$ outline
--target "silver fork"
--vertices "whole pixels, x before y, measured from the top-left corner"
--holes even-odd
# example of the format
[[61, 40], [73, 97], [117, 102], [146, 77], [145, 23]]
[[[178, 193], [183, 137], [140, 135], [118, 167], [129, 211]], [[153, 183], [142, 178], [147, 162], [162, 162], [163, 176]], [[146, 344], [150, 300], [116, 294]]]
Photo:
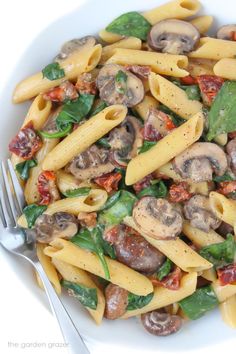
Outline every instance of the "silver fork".
[[22, 214], [22, 210], [25, 204], [24, 195], [10, 160], [8, 160], [7, 163], [8, 169], [2, 161], [1, 166], [0, 197], [0, 218], [5, 229], [3, 233], [0, 237], [0, 243], [6, 250], [27, 260], [31, 263], [38, 273], [44, 286], [53, 313], [56, 317], [65, 341], [69, 345], [68, 352], [72, 354], [90, 354], [82, 338], [76, 328], [70, 316], [57, 295], [37, 257], [36, 250], [36, 241], [33, 232], [27, 229], [22, 229], [17, 226], [17, 219]]

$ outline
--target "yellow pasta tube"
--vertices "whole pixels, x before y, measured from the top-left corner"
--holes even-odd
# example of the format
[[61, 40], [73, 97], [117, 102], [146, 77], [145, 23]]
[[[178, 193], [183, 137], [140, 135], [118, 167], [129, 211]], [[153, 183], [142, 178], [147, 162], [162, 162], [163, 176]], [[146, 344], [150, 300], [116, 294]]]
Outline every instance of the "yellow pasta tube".
[[190, 75], [194, 77], [202, 75], [214, 75], [213, 68], [216, 62], [215, 60], [205, 59], [199, 59], [201, 58], [196, 59], [192, 58], [189, 58], [189, 64], [187, 70], [188, 70]]
[[190, 181], [189, 186], [189, 192], [195, 194], [199, 194], [203, 195], [208, 196], [209, 192], [209, 186], [207, 182], [191, 183]]
[[211, 208], [218, 218], [223, 221], [233, 226], [235, 226], [234, 225], [236, 221], [236, 202], [227, 198], [221, 194], [216, 192], [211, 192], [209, 196]]
[[169, 75], [177, 77], [183, 77], [188, 75], [188, 73], [185, 69], [188, 65], [188, 60], [187, 56], [181, 55], [172, 55], [164, 53], [151, 52], [139, 50], [118, 48], [114, 50], [114, 54], [106, 63], [113, 63], [123, 65], [146, 65], [151, 67], [154, 72], [164, 75]]
[[150, 244], [159, 250], [184, 271], [189, 272], [202, 271], [206, 269], [210, 269], [212, 266], [212, 264], [206, 260], [188, 246], [185, 242], [180, 239], [172, 240], [157, 240], [149, 236], [139, 229], [135, 223], [132, 217], [125, 217], [124, 222], [127, 225], [131, 227], [141, 234]]
[[174, 291], [166, 288], [160, 287], [156, 287], [154, 290], [154, 295], [151, 301], [145, 306], [139, 309], [132, 310], [128, 310], [121, 318], [126, 319], [130, 317], [135, 316], [167, 306], [177, 302], [194, 293], [196, 289], [197, 279], [197, 272], [193, 272], [183, 276], [181, 280], [180, 288]]
[[192, 227], [189, 222], [185, 221], [183, 225], [183, 233], [192, 241], [194, 245], [201, 248], [209, 245], [219, 243], [224, 241], [224, 238], [218, 234], [213, 230], [211, 230], [207, 233], [206, 233], [199, 229]]
[[110, 45], [103, 47], [102, 52], [101, 58], [99, 64], [104, 64], [114, 53], [116, 48], [123, 48], [140, 50], [142, 46], [142, 42], [139, 38], [133, 37], [129, 37], [122, 39]]
[[[44, 250], [46, 246], [47, 245], [43, 244], [37, 243], [36, 249], [37, 251], [37, 255], [40, 262], [49, 280], [50, 280], [54, 287], [57, 294], [61, 294], [61, 287], [60, 282], [57, 271], [51, 261], [51, 258], [44, 254]], [[39, 283], [40, 287], [42, 284], [40, 281]]]
[[51, 80], [44, 78], [42, 72], [36, 74], [21, 81], [16, 87], [13, 94], [13, 103], [20, 103], [47, 91], [50, 89], [59, 85], [66, 80], [75, 80], [79, 74], [90, 71], [96, 67], [101, 57], [102, 49], [101, 45], [99, 44], [91, 48], [82, 49], [76, 51], [71, 54], [65, 59], [59, 62], [61, 68], [65, 70], [65, 75], [63, 78], [55, 80]]
[[150, 108], [157, 108], [158, 106], [158, 101], [153, 97], [149, 95], [145, 95], [145, 96], [142, 102], [141, 102], [137, 105], [133, 107], [133, 108], [144, 121], [147, 119]]
[[216, 63], [213, 69], [215, 75], [216, 75], [223, 78], [231, 80], [236, 80], [236, 59], [224, 58], [223, 58]]
[[96, 184], [89, 181], [84, 181], [82, 182], [74, 177], [72, 174], [67, 173], [62, 170], [58, 170], [56, 175], [57, 181], [56, 181], [58, 189], [59, 189], [62, 194], [63, 194], [69, 190], [72, 190], [83, 187], [88, 187], [92, 188], [97, 189], [98, 186]]
[[104, 296], [102, 292], [96, 285], [90, 277], [87, 272], [74, 266], [64, 262], [57, 259], [52, 258], [52, 262], [53, 264], [61, 275], [63, 279], [77, 284], [96, 289], [97, 293], [97, 298], [98, 300], [96, 309], [92, 309], [88, 307], [86, 307], [86, 308], [93, 318], [97, 324], [101, 324], [103, 316], [105, 307], [105, 301]]
[[51, 101], [48, 101], [43, 98], [43, 95], [38, 95], [34, 100], [30, 107], [25, 119], [23, 125], [24, 126], [30, 122], [31, 120], [35, 129], [38, 130], [42, 129], [42, 128], [47, 120], [51, 111], [52, 105]]
[[121, 39], [125, 37], [124, 36], [110, 32], [109, 32], [104, 29], [99, 32], [99, 37], [105, 42], [110, 43], [114, 43], [121, 40]]
[[43, 169], [48, 170], [57, 171], [63, 167], [77, 155], [83, 152], [100, 138], [122, 122], [125, 118], [127, 113], [127, 107], [120, 105], [114, 105], [109, 107], [108, 107], [91, 118], [81, 125], [55, 147], [45, 158], [43, 162]]
[[199, 16], [190, 21], [198, 30], [202, 35], [206, 33], [209, 30], [213, 23], [213, 17], [211, 16]]
[[212, 287], [219, 301], [219, 302], [223, 302], [229, 298], [235, 295], [236, 295], [236, 285], [229, 284], [222, 286], [220, 284], [218, 279], [216, 282], [212, 283]]
[[216, 272], [214, 268], [213, 267], [210, 269], [205, 270], [201, 273], [201, 277], [206, 278], [204, 279], [208, 280], [212, 282], [215, 282], [217, 279]]
[[131, 185], [135, 183], [140, 180], [147, 175], [153, 172], [159, 168], [164, 165], [186, 149], [199, 139], [202, 133], [203, 129], [203, 121], [204, 123], [203, 113], [199, 112], [185, 123], [175, 129], [162, 139], [158, 141], [156, 145], [146, 152], [140, 154], [129, 162], [126, 172], [126, 184]]
[[185, 91], [174, 84], [172, 82], [157, 74], [151, 73], [149, 79], [150, 90], [152, 94], [158, 101], [162, 103], [168, 107], [182, 118], [187, 119], [191, 118], [191, 117], [202, 109], [202, 104], [195, 100], [190, 100], [187, 95]]
[[[104, 278], [104, 270], [98, 257], [98, 256], [77, 246], [70, 242], [63, 239], [55, 239], [44, 251], [46, 255], [70, 264], [94, 274]], [[145, 276], [137, 272], [123, 264], [109, 258], [110, 257], [105, 257], [109, 269], [110, 275], [110, 281], [115, 284], [137, 295], [147, 295], [153, 291], [153, 287], [151, 281]]]
[[189, 57], [192, 58], [204, 58], [208, 59], [219, 60], [225, 58], [234, 58], [236, 51], [236, 42], [227, 40], [217, 39], [208, 37], [204, 37], [200, 39], [200, 40], [198, 48], [190, 53], [189, 52]]
[[234, 295], [226, 300], [222, 303], [219, 306], [223, 321], [228, 325], [233, 328], [236, 328], [236, 295]]

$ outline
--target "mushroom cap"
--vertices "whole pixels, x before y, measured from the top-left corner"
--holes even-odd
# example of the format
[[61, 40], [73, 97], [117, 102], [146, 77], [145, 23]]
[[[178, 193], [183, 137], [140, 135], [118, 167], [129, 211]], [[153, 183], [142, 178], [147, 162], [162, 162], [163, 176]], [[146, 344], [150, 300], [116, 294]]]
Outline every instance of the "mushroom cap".
[[236, 138], [234, 138], [227, 144], [226, 149], [227, 154], [228, 154], [230, 166], [232, 170], [233, 173], [236, 174]]
[[[106, 64], [100, 71], [97, 78], [97, 86], [99, 90], [100, 94], [100, 98], [104, 101], [109, 105], [118, 104], [122, 104], [128, 107], [132, 107], [136, 105], [142, 101], [144, 97], [144, 87], [142, 81], [135, 75], [121, 66], [116, 64]], [[116, 76], [120, 70], [122, 72], [126, 75], [127, 79], [125, 85], [124, 93], [121, 93], [117, 88]]]
[[73, 39], [66, 42], [65, 42], [61, 48], [60, 53], [55, 57], [54, 61], [59, 61], [65, 59], [72, 53], [76, 50], [88, 49], [93, 47], [94, 46], [95, 46], [97, 41], [95, 37], [91, 36], [85, 36], [85, 37]]
[[232, 40], [232, 32], [236, 32], [236, 24], [231, 24], [233, 25], [225, 25], [219, 28], [217, 32], [217, 35], [216, 35], [218, 39], [228, 40]]
[[148, 36], [148, 43], [151, 48], [156, 51], [161, 51], [165, 53], [174, 54], [183, 54], [188, 53], [193, 50], [194, 47], [198, 42], [200, 38], [200, 34], [196, 27], [189, 22], [173, 19], [167, 19], [159, 22], [154, 25], [151, 29]]
[[45, 124], [44, 125], [42, 130], [51, 134], [58, 132], [58, 129], [56, 125], [56, 119], [60, 112], [61, 112], [62, 108], [62, 106], [60, 106], [51, 112]]
[[180, 316], [176, 315], [172, 315], [168, 313], [162, 312], [161, 310], [157, 310], [151, 312], [142, 314], [141, 317], [141, 321], [145, 329], [150, 333], [157, 336], [166, 336], [176, 332], [182, 327], [183, 322]]
[[179, 235], [182, 230], [183, 219], [179, 210], [175, 206], [164, 199], [152, 197], [147, 196], [140, 199], [135, 205], [133, 209], [133, 218], [138, 227], [146, 234], [151, 237], [162, 240], [175, 239]]
[[128, 292], [127, 290], [122, 288], [117, 285], [111, 283], [106, 287], [105, 292], [105, 302], [106, 300], [105, 314], [104, 314], [107, 319], [111, 319], [112, 320], [116, 319], [120, 317], [125, 313], [127, 305], [128, 305]]
[[71, 173], [77, 178], [81, 180], [85, 180], [95, 178], [107, 173], [113, 171], [115, 167], [109, 160], [109, 151], [103, 148], [99, 148], [95, 145], [93, 145], [85, 151], [73, 158], [71, 162], [66, 166], [66, 170]]
[[78, 222], [76, 218], [72, 215], [68, 213], [64, 212], [58, 212], [52, 215], [43, 214], [38, 217], [35, 223], [36, 238], [38, 242], [43, 243], [49, 243], [56, 238], [64, 238], [69, 239], [73, 237], [77, 233], [78, 229]]
[[220, 148], [217, 144], [204, 142], [200, 142], [194, 144], [188, 148], [182, 153], [175, 158], [173, 164], [174, 169], [179, 173], [182, 178], [189, 179], [194, 182], [211, 181], [213, 172], [217, 175], [221, 176], [226, 172], [228, 164], [226, 155], [222, 148]]

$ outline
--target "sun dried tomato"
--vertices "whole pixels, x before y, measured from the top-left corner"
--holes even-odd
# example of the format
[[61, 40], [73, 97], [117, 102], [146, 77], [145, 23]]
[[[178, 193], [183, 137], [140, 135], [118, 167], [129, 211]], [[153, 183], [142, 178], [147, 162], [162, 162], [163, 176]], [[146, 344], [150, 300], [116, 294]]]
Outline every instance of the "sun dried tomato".
[[108, 173], [94, 179], [94, 182], [105, 189], [108, 193], [112, 191], [116, 191], [118, 188], [118, 184], [121, 179], [122, 179], [122, 175], [120, 172], [117, 172], [113, 173]]
[[89, 212], [91, 213], [85, 212], [80, 212], [78, 215], [78, 219], [81, 225], [81, 226], [86, 227], [95, 227], [97, 223], [97, 213], [95, 212]]
[[214, 75], [201, 75], [197, 77], [197, 79], [203, 100], [204, 103], [209, 106], [211, 105], [214, 99], [218, 93], [224, 82], [224, 79]]
[[41, 148], [42, 144], [42, 142], [40, 138], [35, 131], [33, 125], [32, 121], [29, 122], [29, 123], [22, 128], [19, 132], [12, 140], [9, 145], [9, 151], [26, 160], [28, 160], [32, 158], [37, 151]]
[[126, 65], [125, 68], [132, 73], [136, 75], [141, 79], [148, 79], [149, 75], [151, 72], [151, 68], [149, 66], [141, 65]]
[[236, 31], [232, 31], [231, 34], [231, 39], [232, 41], [236, 41]]
[[197, 84], [197, 79], [193, 77], [190, 75], [180, 78], [181, 83], [187, 85], [192, 85]]
[[73, 100], [77, 98], [79, 96], [75, 87], [71, 82], [67, 81], [64, 81], [60, 86], [53, 88], [44, 94], [43, 97], [45, 100], [49, 100], [55, 102], [63, 102], [66, 100]]
[[159, 280], [155, 278], [151, 278], [152, 284], [155, 286], [161, 286], [171, 290], [178, 290], [180, 286], [181, 275], [182, 273], [179, 267], [176, 267], [175, 269], [160, 281]]
[[189, 187], [187, 182], [181, 182], [177, 184], [172, 184], [169, 190], [169, 198], [170, 202], [176, 203], [181, 202], [188, 200], [192, 197], [192, 195], [188, 190]]
[[217, 192], [223, 194], [223, 195], [227, 195], [231, 193], [236, 191], [236, 181], [227, 181], [223, 182], [220, 182], [219, 185], [219, 189], [218, 187]]
[[172, 130], [176, 128], [176, 127], [169, 115], [165, 113], [154, 108], [150, 108], [148, 118], [146, 121], [144, 125], [143, 132], [143, 136], [144, 140], [152, 141], [156, 141], [160, 140], [163, 136], [165, 136]]
[[232, 264], [231, 264], [217, 270], [217, 274], [219, 279], [220, 284], [223, 285], [231, 284], [236, 282], [236, 263]]
[[133, 187], [136, 193], [138, 193], [144, 189], [145, 188], [149, 187], [151, 185], [150, 181], [154, 179], [153, 175], [151, 174], [150, 174], [146, 176], [142, 179], [134, 184]]
[[90, 73], [84, 73], [80, 75], [79, 74], [76, 84], [76, 88], [79, 92], [81, 94], [87, 94], [96, 95], [97, 92], [96, 81], [95, 77]]
[[38, 191], [41, 199], [40, 200], [39, 204], [42, 205], [46, 205], [50, 204], [50, 203], [60, 199], [60, 197], [56, 184], [56, 176], [54, 172], [50, 171], [44, 171], [39, 175], [37, 185]]
[[229, 138], [232, 139], [236, 138], [236, 131], [229, 133], [228, 134]]

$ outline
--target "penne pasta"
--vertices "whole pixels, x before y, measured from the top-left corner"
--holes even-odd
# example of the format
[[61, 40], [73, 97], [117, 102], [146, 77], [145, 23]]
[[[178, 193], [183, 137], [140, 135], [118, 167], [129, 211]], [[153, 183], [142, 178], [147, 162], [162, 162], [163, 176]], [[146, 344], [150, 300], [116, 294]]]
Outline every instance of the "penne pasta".
[[99, 44], [91, 48], [86, 48], [86, 50], [78, 50], [74, 52], [65, 59], [59, 62], [61, 68], [64, 69], [65, 77], [55, 80], [49, 80], [43, 77], [42, 71], [36, 74], [23, 80], [17, 85], [13, 94], [13, 103], [20, 103], [26, 100], [36, 96], [41, 93], [43, 93], [54, 87], [60, 85], [63, 81], [68, 80], [75, 80], [79, 74], [93, 70], [97, 65], [101, 57], [102, 49], [101, 45]]
[[236, 328], [236, 295], [234, 295], [226, 300], [222, 303], [219, 306], [222, 318], [224, 322], [228, 325], [233, 328]]
[[149, 79], [150, 90], [152, 94], [157, 100], [169, 108], [181, 117], [181, 118], [188, 119], [197, 113], [202, 109], [202, 105], [199, 101], [193, 100], [188, 99], [188, 97], [185, 91], [174, 84], [172, 82], [157, 74], [151, 73]]
[[219, 60], [214, 66], [213, 70], [215, 75], [216, 75], [223, 78], [231, 80], [236, 80], [236, 59], [226, 58], [222, 58], [224, 59]]
[[[99, 276], [104, 278], [104, 271], [102, 266], [96, 254], [94, 254], [79, 247], [68, 241], [61, 239], [55, 239], [45, 250], [45, 254], [55, 259], [65, 262]], [[109, 258], [110, 257], [105, 257], [110, 273], [110, 281], [115, 284], [137, 295], [147, 295], [153, 291], [153, 287], [151, 281], [145, 276], [139, 273], [128, 267], [123, 264]]]
[[159, 141], [158, 141], [156, 145], [146, 152], [140, 154], [129, 162], [126, 173], [126, 184], [129, 185], [133, 184], [140, 180], [147, 175], [153, 172], [171, 160], [176, 156], [182, 152], [196, 141], [198, 140], [202, 133], [203, 129], [203, 114], [199, 112], [185, 123], [173, 130], [166, 136]]
[[236, 202], [227, 198], [221, 194], [216, 192], [211, 192], [209, 196], [211, 208], [218, 218], [223, 221], [233, 226], [235, 226], [234, 225], [236, 221]]
[[198, 58], [199, 59], [189, 58], [189, 64], [187, 69], [189, 73], [192, 77], [196, 77], [202, 75], [214, 75], [214, 73], [213, 69], [216, 62], [215, 60], [206, 59], [202, 59]]
[[107, 133], [112, 129], [118, 125], [125, 119], [127, 112], [127, 107], [120, 105], [114, 105], [109, 107], [108, 107], [96, 115], [91, 118], [81, 125], [68, 136], [57, 145], [45, 158], [42, 165], [44, 170], [49, 170], [56, 171], [62, 168], [77, 155], [86, 150], [90, 146]]
[[236, 51], [236, 43], [233, 41], [218, 39], [208, 37], [204, 37], [200, 39], [200, 40], [198, 48], [190, 53], [189, 52], [189, 57], [192, 58], [203, 58], [208, 59], [219, 60], [225, 58], [234, 58]]
[[131, 310], [128, 311], [120, 318], [125, 319], [155, 310], [159, 309], [177, 302], [190, 295], [193, 294], [196, 289], [197, 281], [197, 272], [193, 272], [183, 276], [181, 280], [181, 284], [179, 289], [174, 291], [166, 288], [160, 287], [155, 287], [154, 291], [154, 295], [151, 301], [145, 306], [139, 309]]
[[48, 101], [43, 98], [43, 95], [38, 95], [33, 101], [30, 107], [25, 119], [23, 123], [23, 126], [27, 125], [30, 121], [32, 122], [35, 130], [39, 130], [43, 128], [44, 125], [48, 118], [52, 108], [52, 104], [51, 101]]
[[142, 102], [137, 105], [133, 108], [144, 121], [147, 119], [148, 113], [150, 108], [157, 108], [158, 106], [158, 102], [156, 99], [149, 95], [145, 95], [145, 96]]
[[95, 310], [88, 307], [85, 307], [98, 325], [101, 324], [104, 312], [105, 306], [105, 301], [104, 296], [102, 292], [96, 285], [90, 277], [87, 272], [74, 266], [64, 262], [57, 259], [52, 258], [52, 263], [56, 268], [57, 270], [61, 275], [63, 279], [77, 284], [96, 289], [98, 302], [97, 303], [97, 307]]
[[102, 40], [103, 41], [108, 43], [112, 43], [111, 44], [116, 42], [119, 41], [125, 37], [111, 32], [109, 32], [104, 29], [104, 30], [99, 31], [99, 36]]
[[187, 68], [188, 64], [188, 58], [183, 55], [173, 55], [162, 53], [144, 51], [140, 50], [118, 48], [114, 50], [114, 53], [107, 62], [108, 64], [110, 63], [124, 65], [145, 65], [150, 66], [153, 71], [157, 73], [165, 75], [169, 75], [179, 77], [183, 77], [188, 75], [188, 73], [185, 69]]
[[114, 55], [115, 49], [119, 48], [123, 48], [140, 50], [142, 46], [142, 42], [139, 38], [133, 37], [129, 37], [122, 39], [110, 45], [103, 47], [102, 52], [101, 58], [99, 64], [104, 64], [108, 59]]
[[211, 230], [207, 233], [203, 232], [202, 230], [192, 227], [189, 222], [185, 221], [183, 225], [183, 232], [193, 243], [195, 245], [200, 248], [213, 244], [219, 243], [224, 241], [224, 238], [218, 234], [213, 230]]
[[217, 279], [216, 272], [213, 266], [212, 268], [205, 270], [201, 273], [201, 277], [202, 277], [207, 280], [213, 282], [215, 282]]
[[216, 281], [212, 283], [212, 287], [220, 303], [224, 302], [225, 301], [231, 297], [235, 295], [236, 295], [236, 285], [230, 284], [229, 284], [222, 286], [220, 285], [219, 280], [216, 280]]
[[213, 23], [213, 17], [211, 16], [199, 16], [190, 21], [198, 30], [202, 35], [207, 33], [212, 25]]

